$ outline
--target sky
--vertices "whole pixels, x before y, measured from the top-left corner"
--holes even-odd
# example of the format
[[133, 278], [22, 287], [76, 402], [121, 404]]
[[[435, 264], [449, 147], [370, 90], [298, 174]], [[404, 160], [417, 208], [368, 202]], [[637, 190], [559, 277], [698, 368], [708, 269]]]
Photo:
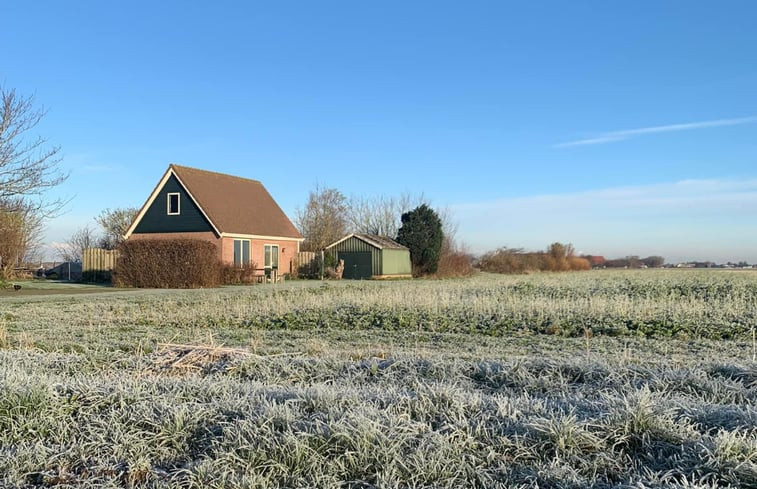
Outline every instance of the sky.
[[748, 1], [698, 2], [683, 1], [585, 2], [428, 1], [130, 2], [0, 2], [0, 84], [30, 97], [48, 112], [35, 131], [60, 147], [68, 180], [49, 194], [71, 198], [64, 214], [46, 223], [46, 243], [61, 242], [105, 208], [141, 206], [171, 162], [260, 180], [291, 218], [316, 184], [358, 196], [422, 193], [437, 207], [447, 208], [458, 225], [457, 237], [474, 254], [504, 246], [539, 250], [556, 241], [573, 244], [577, 251], [609, 257], [662, 255], [669, 261], [701, 260], [757, 262], [757, 16], [757, 3]]

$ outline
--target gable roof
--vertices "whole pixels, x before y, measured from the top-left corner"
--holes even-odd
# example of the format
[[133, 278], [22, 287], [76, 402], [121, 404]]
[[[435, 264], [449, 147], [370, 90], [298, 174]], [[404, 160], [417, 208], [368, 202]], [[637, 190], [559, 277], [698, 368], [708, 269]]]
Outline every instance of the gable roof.
[[408, 250], [408, 248], [385, 236], [371, 234], [357, 233], [353, 233], [337, 241], [326, 247], [327, 249], [337, 245], [349, 239], [354, 237], [378, 249], [393, 249]]
[[225, 234], [288, 238], [302, 240], [301, 235], [265, 188], [260, 181], [172, 164], [157, 185], [127, 232], [126, 237], [131, 235], [139, 222], [156, 197], [167, 180], [174, 175], [210, 223], [217, 235]]

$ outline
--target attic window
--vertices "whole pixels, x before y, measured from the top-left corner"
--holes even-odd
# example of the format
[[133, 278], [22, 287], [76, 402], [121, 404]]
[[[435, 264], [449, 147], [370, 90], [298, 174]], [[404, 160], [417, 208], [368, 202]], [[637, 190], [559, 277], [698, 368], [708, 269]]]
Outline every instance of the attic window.
[[180, 215], [180, 193], [167, 193], [167, 215]]

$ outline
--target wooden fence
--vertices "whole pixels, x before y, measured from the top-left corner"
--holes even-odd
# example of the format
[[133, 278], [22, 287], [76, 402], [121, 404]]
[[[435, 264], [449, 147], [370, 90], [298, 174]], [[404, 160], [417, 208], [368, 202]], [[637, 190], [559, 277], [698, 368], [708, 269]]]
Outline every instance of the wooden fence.
[[320, 274], [320, 263], [318, 259], [319, 254], [315, 252], [299, 252], [296, 257], [292, 262], [291, 266], [292, 272], [297, 274], [297, 276], [308, 278], [314, 278], [315, 276]]
[[110, 280], [112, 271], [115, 267], [118, 256], [118, 250], [109, 250], [98, 248], [88, 248], [83, 251], [82, 260], [82, 276], [84, 280], [91, 281], [106, 281]]

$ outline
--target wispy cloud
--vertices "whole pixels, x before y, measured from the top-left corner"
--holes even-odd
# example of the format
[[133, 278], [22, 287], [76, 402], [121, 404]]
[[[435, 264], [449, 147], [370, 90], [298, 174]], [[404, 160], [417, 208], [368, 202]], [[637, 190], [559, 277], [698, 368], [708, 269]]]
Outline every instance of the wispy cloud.
[[651, 134], [670, 132], [676, 132], [716, 127], [741, 125], [757, 122], [757, 115], [748, 117], [725, 119], [655, 126], [602, 133], [590, 138], [586, 138], [564, 143], [557, 144], [553, 147], [559, 148], [603, 144], [626, 140], [636, 136]]

